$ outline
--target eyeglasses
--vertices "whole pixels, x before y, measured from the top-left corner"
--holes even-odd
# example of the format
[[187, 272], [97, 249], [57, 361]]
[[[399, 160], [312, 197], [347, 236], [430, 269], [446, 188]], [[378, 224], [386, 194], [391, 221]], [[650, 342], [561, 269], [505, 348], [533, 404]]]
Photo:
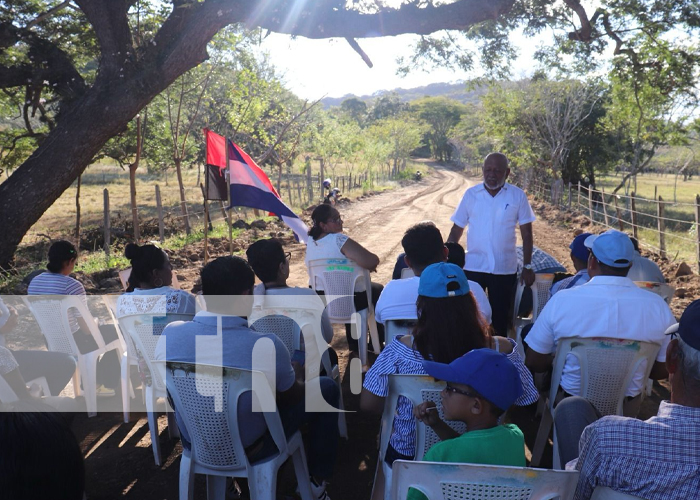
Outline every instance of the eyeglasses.
[[333, 219], [329, 219], [329, 222], [340, 223], [344, 222], [343, 221], [342, 217], [339, 216], [339, 217]]
[[286, 252], [285, 254], [285, 258], [287, 261], [291, 261], [292, 255], [292, 253], [290, 252]]
[[443, 390], [447, 392], [449, 395], [454, 394], [454, 393], [463, 395], [468, 397], [475, 398], [479, 397], [479, 395], [475, 393], [467, 391], [465, 391], [450, 385], [448, 382]]

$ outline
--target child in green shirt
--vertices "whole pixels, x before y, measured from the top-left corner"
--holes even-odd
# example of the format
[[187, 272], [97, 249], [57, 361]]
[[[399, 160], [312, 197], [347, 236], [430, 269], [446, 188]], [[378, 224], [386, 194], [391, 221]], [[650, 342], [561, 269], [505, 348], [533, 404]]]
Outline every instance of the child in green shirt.
[[[460, 435], [439, 418], [435, 402], [424, 402], [413, 409], [417, 420], [431, 427], [442, 441], [436, 444], [424, 455], [423, 460], [431, 462], [448, 462], [514, 466], [525, 466], [524, 437], [519, 428], [512, 424], [499, 425], [499, 419], [522, 393], [522, 386], [517, 369], [506, 356], [491, 349], [474, 349], [448, 365], [424, 360], [423, 365], [427, 373], [437, 379], [446, 381], [447, 385], [441, 395], [444, 419], [465, 422], [468, 431]], [[407, 500], [422, 500], [426, 498], [420, 491], [411, 488]]]

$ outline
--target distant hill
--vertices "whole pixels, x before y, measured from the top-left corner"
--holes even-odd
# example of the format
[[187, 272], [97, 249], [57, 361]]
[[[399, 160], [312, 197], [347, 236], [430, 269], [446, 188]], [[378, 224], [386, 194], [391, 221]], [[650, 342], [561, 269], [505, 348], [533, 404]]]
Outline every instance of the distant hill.
[[436, 83], [425, 86], [408, 89], [399, 88], [392, 90], [385, 90], [379, 91], [371, 95], [357, 96], [350, 94], [338, 98], [328, 97], [321, 100], [325, 108], [339, 106], [344, 100], [355, 97], [363, 101], [370, 102], [382, 95], [394, 92], [399, 95], [402, 101], [408, 102], [428, 96], [444, 96], [465, 103], [477, 103], [480, 96], [487, 92], [487, 88], [483, 87], [472, 90], [468, 90], [465, 83], [461, 82], [457, 83]]

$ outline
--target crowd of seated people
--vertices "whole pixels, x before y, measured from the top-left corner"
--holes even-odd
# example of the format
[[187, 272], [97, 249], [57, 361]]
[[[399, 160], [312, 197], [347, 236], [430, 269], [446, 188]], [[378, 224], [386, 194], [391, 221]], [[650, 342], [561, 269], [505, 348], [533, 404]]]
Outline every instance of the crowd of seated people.
[[[491, 324], [493, 311], [483, 288], [464, 273], [464, 248], [453, 242], [445, 244], [439, 229], [429, 221], [408, 228], [401, 241], [404, 252], [399, 258], [414, 276], [385, 283], [360, 283], [353, 299], [357, 310], [369, 307], [365, 287], [369, 285], [378, 323], [397, 320], [405, 322], [408, 333], [387, 339], [363, 380], [359, 407], [369, 415], [382, 413], [388, 395], [389, 377], [395, 374], [428, 375], [447, 384], [441, 394], [443, 421], [431, 401], [415, 406], [406, 398], [399, 399], [385, 456], [379, 458], [389, 466], [397, 459], [518, 466], [526, 466], [524, 433], [506, 417], [511, 405], [528, 406], [539, 400], [532, 373], [550, 371], [558, 343], [564, 336], [602, 337], [653, 342], [660, 347], [652, 367], [640, 365], [625, 394], [625, 416], [604, 416], [580, 395], [580, 368], [574, 357], [566, 361], [554, 417], [562, 462], [581, 473], [575, 499], [588, 499], [597, 485], [652, 500], [695, 498], [700, 485], [700, 300], [690, 305], [681, 319], [677, 339], [664, 334], [677, 321], [661, 297], [637, 287], [627, 276], [639, 257], [628, 235], [611, 229], [599, 235], [581, 234], [570, 243], [570, 254], [576, 274], [553, 285], [551, 298], [524, 337], [526, 358], [521, 357], [514, 339], [495, 335]], [[307, 427], [307, 458], [315, 497], [328, 500], [327, 484], [332, 481], [339, 441], [337, 412], [309, 412], [304, 396], [308, 389], [303, 368], [276, 335], [258, 332], [246, 320], [255, 301], [265, 296], [289, 296], [291, 308], [295, 297], [323, 294], [300, 283], [289, 283], [291, 256], [277, 239], [262, 239], [251, 244], [245, 257], [219, 257], [201, 268], [202, 303], [189, 293], [172, 287], [172, 268], [167, 253], [153, 245], [128, 244], [124, 252], [132, 266], [128, 289], [117, 301], [117, 317], [148, 313], [193, 315], [191, 320], [167, 325], [159, 341], [154, 360], [213, 364], [242, 369], [253, 369], [252, 355], [258, 340], [268, 339], [275, 348], [262, 368], [276, 392], [276, 401], [286, 435]], [[342, 233], [342, 217], [334, 207], [322, 204], [313, 213], [305, 261], [348, 258], [372, 272], [379, 263], [379, 257]], [[50, 251], [48, 271], [33, 280], [28, 290], [31, 295], [85, 295], [85, 289], [71, 275], [78, 255], [69, 242], [56, 242]], [[263, 460], [277, 451], [261, 414], [253, 413], [251, 396], [240, 401], [241, 437], [250, 460]], [[636, 420], [644, 388], [644, 372], [654, 379], [670, 378], [672, 400], [662, 402], [657, 416], [644, 422]], [[34, 400], [24, 381], [35, 375], [21, 359], [0, 345], [0, 374], [22, 400]], [[58, 394], [69, 380], [76, 363], [70, 356], [45, 353], [45, 374]], [[415, 456], [417, 424], [429, 425], [442, 440], [420, 457]], [[331, 378], [322, 375], [317, 397], [339, 409], [339, 387]], [[94, 349], [78, 314], [68, 318], [80, 351]], [[118, 384], [107, 354], [98, 372], [104, 392]], [[220, 336], [221, 347], [218, 352], [196, 350], [201, 336]], [[0, 334], [14, 328], [16, 311], [0, 307]], [[319, 327], [326, 344], [334, 343], [332, 324], [324, 310]], [[468, 431], [459, 436], [444, 420], [465, 422]], [[186, 424], [178, 419], [183, 447], [190, 446]], [[347, 335], [347, 349], [357, 351], [357, 339]], [[105, 324], [99, 329], [106, 342], [113, 333]], [[410, 490], [409, 499], [423, 498], [419, 490]]]

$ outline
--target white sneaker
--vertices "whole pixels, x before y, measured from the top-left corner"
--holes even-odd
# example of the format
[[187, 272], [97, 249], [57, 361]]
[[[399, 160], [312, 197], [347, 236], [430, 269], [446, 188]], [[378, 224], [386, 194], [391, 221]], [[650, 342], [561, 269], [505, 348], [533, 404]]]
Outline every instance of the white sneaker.
[[99, 385], [97, 388], [96, 393], [97, 397], [111, 397], [115, 396], [115, 390], [113, 389], [108, 388], [103, 385]]

